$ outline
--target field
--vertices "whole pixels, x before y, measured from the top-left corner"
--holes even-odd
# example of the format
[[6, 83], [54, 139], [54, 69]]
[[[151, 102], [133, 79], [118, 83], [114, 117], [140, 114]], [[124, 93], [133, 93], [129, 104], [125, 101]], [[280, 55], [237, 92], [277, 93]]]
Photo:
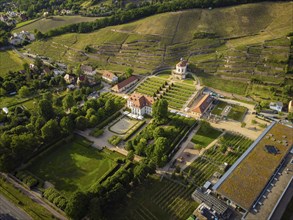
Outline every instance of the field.
[[0, 76], [4, 76], [8, 71], [17, 71], [22, 70], [22, 65], [26, 62], [21, 58], [14, 52], [9, 50], [10, 51], [0, 51]]
[[22, 209], [34, 219], [38, 219], [51, 220], [55, 219], [49, 211], [25, 195], [23, 194], [12, 185], [6, 181], [4, 181], [1, 177], [0, 179], [0, 194], [2, 194], [3, 195], [17, 206], [18, 206]]
[[32, 32], [36, 29], [42, 32], [46, 32], [52, 29], [71, 24], [84, 22], [93, 21], [94, 21], [99, 18], [95, 17], [91, 17], [73, 16], [50, 16], [49, 18], [45, 18], [35, 21], [31, 21], [26, 24], [25, 22], [24, 24], [20, 23], [13, 31], [15, 33], [19, 32], [23, 30]]
[[187, 219], [190, 214], [194, 211], [198, 204], [192, 200], [191, 195], [195, 188], [187, 188], [184, 186], [173, 182], [167, 179], [160, 180], [160, 176], [150, 176], [147, 182], [139, 186], [132, 192], [130, 194], [125, 203], [122, 203], [120, 207], [116, 210], [111, 210], [111, 213], [108, 214], [110, 219], [125, 219], [134, 220], [136, 219], [145, 220], [178, 219], [183, 220]]
[[89, 189], [93, 184], [98, 182], [101, 177], [108, 171], [114, 168], [116, 165], [115, 159], [123, 156], [117, 153], [114, 153], [106, 149], [100, 151], [90, 146], [90, 142], [82, 138], [77, 136], [69, 143], [53, 149], [53, 150], [35, 160], [28, 170], [35, 175], [45, 181], [48, 181], [54, 185], [56, 189], [68, 196], [75, 191], [78, 190], [84, 191]]
[[210, 126], [203, 126], [205, 127], [201, 127], [195, 135], [193, 136], [192, 141], [194, 144], [197, 144], [201, 146], [202, 147], [206, 147], [213, 141], [217, 138], [219, 137], [219, 136], [222, 132]]
[[185, 174], [190, 172], [191, 176], [190, 181], [197, 186], [202, 186], [205, 182], [209, 180], [216, 171], [222, 174], [226, 171], [222, 167], [224, 162], [232, 165], [246, 150], [252, 144], [251, 140], [245, 137], [236, 134], [226, 133], [216, 145], [209, 149], [201, 156], [192, 163], [189, 167], [184, 170]]
[[216, 115], [221, 117], [225, 117], [229, 119], [241, 122], [243, 119], [243, 118], [247, 111], [247, 108], [239, 105], [230, 104], [222, 101], [219, 101], [219, 102], [212, 111], [211, 113], [212, 115]]

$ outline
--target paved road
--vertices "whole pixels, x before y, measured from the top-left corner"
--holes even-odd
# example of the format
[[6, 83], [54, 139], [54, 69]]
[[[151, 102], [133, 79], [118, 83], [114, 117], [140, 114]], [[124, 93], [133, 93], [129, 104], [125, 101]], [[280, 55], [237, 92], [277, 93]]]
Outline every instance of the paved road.
[[4, 196], [0, 195], [0, 220], [9, 220], [13, 219], [26, 220], [31, 220], [31, 217], [29, 216], [23, 211], [5, 198]]

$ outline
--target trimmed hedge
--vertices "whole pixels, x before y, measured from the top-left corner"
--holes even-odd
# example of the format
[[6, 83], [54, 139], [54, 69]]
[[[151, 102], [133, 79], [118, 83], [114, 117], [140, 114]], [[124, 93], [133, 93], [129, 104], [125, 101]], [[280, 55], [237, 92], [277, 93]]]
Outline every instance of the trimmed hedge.
[[49, 201], [55, 205], [59, 208], [63, 210], [66, 208], [67, 202], [66, 198], [65, 198], [61, 195], [59, 191], [58, 191], [54, 188], [49, 188], [44, 191], [43, 196]]
[[15, 176], [31, 189], [33, 187], [37, 186], [39, 184], [39, 180], [34, 177], [28, 173], [24, 171], [20, 171], [18, 172], [17, 172]]
[[134, 127], [123, 137], [123, 141], [126, 141], [138, 130], [147, 122], [145, 121], [143, 121], [139, 123]]

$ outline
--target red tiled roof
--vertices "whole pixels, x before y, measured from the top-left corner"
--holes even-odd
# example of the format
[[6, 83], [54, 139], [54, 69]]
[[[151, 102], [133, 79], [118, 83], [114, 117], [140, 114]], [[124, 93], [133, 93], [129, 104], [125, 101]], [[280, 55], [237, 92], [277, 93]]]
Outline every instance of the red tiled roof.
[[103, 76], [111, 80], [115, 77], [117, 76], [113, 73], [109, 71], [105, 70], [103, 72]]
[[192, 111], [200, 114], [204, 113], [206, 110], [206, 109], [212, 101], [213, 100], [211, 96], [208, 94], [207, 93], [204, 97], [203, 96], [201, 100], [200, 100]]
[[112, 88], [114, 88], [118, 90], [124, 87], [138, 79], [136, 76], [132, 76], [119, 83]]
[[177, 64], [176, 66], [183, 67], [187, 66], [187, 61], [186, 60], [182, 60], [178, 63]]
[[133, 102], [133, 106], [141, 109], [142, 108], [146, 106], [152, 106], [154, 102], [154, 98], [150, 96], [146, 96], [138, 93], [134, 93], [128, 98]]

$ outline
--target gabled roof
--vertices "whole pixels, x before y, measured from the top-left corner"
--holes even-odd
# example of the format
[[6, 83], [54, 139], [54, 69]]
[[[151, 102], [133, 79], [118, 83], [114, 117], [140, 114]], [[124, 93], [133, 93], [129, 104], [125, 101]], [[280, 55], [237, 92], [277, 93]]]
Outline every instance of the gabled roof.
[[209, 94], [205, 94], [207, 95], [203, 95], [205, 96], [200, 99], [202, 100], [200, 100], [192, 111], [200, 114], [204, 113], [206, 109], [212, 101], [213, 100], [211, 96]]
[[111, 80], [113, 80], [114, 77], [118, 77], [113, 73], [109, 71], [105, 70], [103, 72], [103, 77], [105, 77]]
[[176, 66], [182, 67], [186, 67], [187, 65], [187, 61], [186, 60], [182, 60], [178, 63], [177, 64]]
[[134, 107], [142, 109], [140, 108], [142, 108], [146, 106], [152, 106], [154, 102], [154, 98], [150, 96], [146, 96], [138, 93], [133, 93], [129, 98], [130, 101], [132, 102]]
[[130, 77], [119, 83], [112, 88], [114, 88], [118, 90], [137, 80], [139, 79], [135, 76], [130, 76]]

